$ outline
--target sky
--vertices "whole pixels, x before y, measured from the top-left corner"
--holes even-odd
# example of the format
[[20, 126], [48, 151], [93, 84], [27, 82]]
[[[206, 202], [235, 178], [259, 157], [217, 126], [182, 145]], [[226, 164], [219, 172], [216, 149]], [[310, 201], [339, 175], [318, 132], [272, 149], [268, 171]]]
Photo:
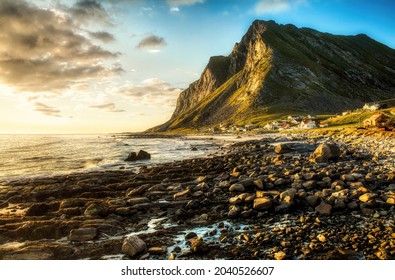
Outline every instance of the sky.
[[274, 20], [281, 24], [293, 24], [299, 27], [309, 27], [324, 32], [342, 35], [354, 35], [363, 33], [395, 49], [395, 1], [389, 0], [362, 1], [351, 0], [156, 0], [0, 0], [0, 134], [97, 133], [136, 132], [145, 130], [168, 120], [174, 111], [178, 94], [191, 83], [199, 78], [210, 57], [216, 55], [228, 55], [255, 19]]

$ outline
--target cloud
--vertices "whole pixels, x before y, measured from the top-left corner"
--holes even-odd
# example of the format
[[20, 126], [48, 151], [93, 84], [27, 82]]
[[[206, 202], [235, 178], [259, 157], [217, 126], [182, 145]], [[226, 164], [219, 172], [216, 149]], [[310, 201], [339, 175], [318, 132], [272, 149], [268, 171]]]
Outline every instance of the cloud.
[[189, 6], [205, 2], [205, 0], [167, 0], [168, 5], [177, 7], [178, 6]]
[[168, 83], [164, 81], [157, 78], [151, 78], [144, 80], [140, 85], [126, 85], [122, 87], [117, 90], [117, 94], [121, 95], [130, 99], [136, 103], [141, 103], [149, 105], [159, 105], [171, 107], [175, 106], [177, 98], [182, 90], [183, 89], [173, 87]]
[[110, 18], [107, 12], [102, 6], [101, 4], [93, 0], [80, 0], [72, 7], [66, 9], [76, 21], [83, 23], [87, 23], [90, 21], [112, 25]]
[[164, 38], [163, 37], [159, 37], [155, 35], [149, 35], [141, 40], [136, 47], [136, 48], [140, 49], [145, 48], [155, 48], [167, 46]]
[[119, 109], [118, 109], [115, 104], [111, 102], [112, 103], [108, 102], [110, 103], [106, 103], [94, 105], [91, 105], [88, 107], [93, 108], [107, 111], [108, 112], [125, 112], [125, 110]]
[[302, 4], [307, 4], [309, 0], [293, 0], [295, 1], [289, 0], [261, 0], [256, 3], [254, 10], [256, 14], [271, 14], [286, 11], [294, 7], [298, 6]]
[[171, 7], [170, 10], [171, 13], [176, 13], [180, 12], [180, 9], [177, 7]]
[[35, 102], [33, 103], [34, 107], [34, 110], [43, 114], [49, 116], [61, 117], [60, 112], [60, 110], [54, 108], [43, 103], [39, 102]]
[[105, 43], [113, 41], [115, 41], [115, 39], [113, 35], [109, 33], [104, 31], [99, 31], [101, 32], [89, 32], [90, 36], [101, 41]]
[[78, 23], [69, 15], [63, 12], [56, 10], [41, 9], [34, 5], [20, 0], [1, 0], [0, 5], [0, 82], [15, 89], [19, 92], [58, 92], [86, 80], [120, 74], [124, 71], [120, 65], [105, 66], [105, 60], [117, 58], [120, 54], [108, 51], [95, 44], [83, 34]]

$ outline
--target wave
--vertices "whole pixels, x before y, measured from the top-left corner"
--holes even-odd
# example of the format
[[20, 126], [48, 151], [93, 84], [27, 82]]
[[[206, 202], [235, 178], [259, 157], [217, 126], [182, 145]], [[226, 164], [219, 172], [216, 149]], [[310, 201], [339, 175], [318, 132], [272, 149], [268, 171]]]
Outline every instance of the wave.
[[63, 160], [68, 158], [66, 157], [62, 157], [46, 156], [35, 156], [33, 157], [21, 158], [22, 161], [41, 161], [58, 160]]

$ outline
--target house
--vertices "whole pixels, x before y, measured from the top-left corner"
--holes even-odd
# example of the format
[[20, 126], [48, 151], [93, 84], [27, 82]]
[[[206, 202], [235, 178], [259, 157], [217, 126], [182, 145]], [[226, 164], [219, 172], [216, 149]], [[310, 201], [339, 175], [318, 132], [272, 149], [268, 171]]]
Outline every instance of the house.
[[316, 122], [311, 120], [304, 120], [299, 124], [299, 128], [304, 129], [310, 129], [317, 128]]
[[279, 130], [285, 130], [290, 128], [290, 125], [287, 123], [282, 123], [281, 125], [280, 123]]
[[387, 117], [384, 115], [380, 113], [378, 114], [376, 114], [367, 119], [365, 119], [363, 123], [364, 125], [364, 127], [379, 127], [386, 126], [383, 124], [387, 121]]
[[277, 130], [279, 128], [278, 125], [273, 124], [273, 122], [271, 123], [266, 124], [263, 128], [266, 130]]
[[363, 110], [370, 111], [375, 111], [379, 109], [380, 109], [380, 105], [377, 103], [367, 103], [363, 106]]

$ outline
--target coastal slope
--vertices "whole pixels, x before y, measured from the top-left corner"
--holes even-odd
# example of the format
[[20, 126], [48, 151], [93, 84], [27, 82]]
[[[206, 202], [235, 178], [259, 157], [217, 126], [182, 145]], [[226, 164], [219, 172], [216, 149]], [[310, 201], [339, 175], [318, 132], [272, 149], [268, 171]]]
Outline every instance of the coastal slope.
[[255, 20], [240, 42], [235, 44], [230, 56], [217, 56], [211, 57], [200, 78], [183, 91], [178, 98], [176, 108], [170, 120], [163, 124], [148, 130], [152, 132], [171, 131], [179, 129], [198, 128], [227, 123], [259, 123], [269, 119], [288, 114], [322, 114], [335, 113], [360, 107], [365, 103], [393, 98], [395, 90], [395, 51], [363, 34], [352, 36], [343, 36], [324, 33], [308, 28], [298, 28], [293, 25], [281, 25], [271, 21]]

